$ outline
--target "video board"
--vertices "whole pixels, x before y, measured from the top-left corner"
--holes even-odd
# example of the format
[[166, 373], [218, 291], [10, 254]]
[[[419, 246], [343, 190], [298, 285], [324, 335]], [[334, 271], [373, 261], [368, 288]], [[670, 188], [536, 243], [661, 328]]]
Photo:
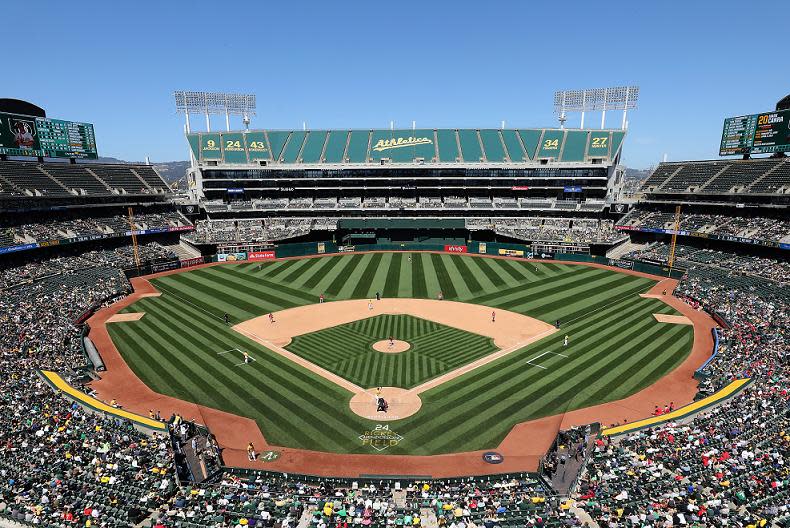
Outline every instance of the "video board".
[[756, 154], [780, 152], [790, 152], [790, 110], [785, 110], [734, 117], [725, 119], [720, 148], [720, 156], [752, 153]]
[[0, 113], [0, 154], [15, 156], [98, 159], [98, 156], [93, 124], [5, 113]]

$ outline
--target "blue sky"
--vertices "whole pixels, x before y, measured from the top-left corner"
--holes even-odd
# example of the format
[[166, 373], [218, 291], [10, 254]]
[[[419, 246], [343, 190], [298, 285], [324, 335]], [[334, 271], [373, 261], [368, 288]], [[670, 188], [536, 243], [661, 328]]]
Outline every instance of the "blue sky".
[[[624, 148], [624, 163], [640, 169], [658, 162], [665, 152], [670, 160], [716, 158], [724, 117], [770, 110], [778, 99], [790, 92], [790, 71], [775, 54], [787, 51], [784, 30], [771, 22], [788, 8], [786, 1], [711, 1], [503, 2], [455, 1], [252, 2], [194, 1], [76, 2], [69, 4], [45, 0], [32, 3], [10, 2], [2, 7], [5, 54], [0, 96], [26, 99], [46, 108], [48, 116], [94, 123], [100, 154], [130, 160], [166, 161], [187, 158], [182, 116], [175, 114], [171, 93], [176, 89], [256, 93], [259, 111], [252, 128], [315, 128], [388, 128], [390, 120], [405, 128], [415, 119], [418, 127], [498, 127], [503, 119], [509, 127], [557, 126], [552, 105], [554, 90], [634, 84], [641, 86], [639, 108], [629, 115], [630, 127]], [[590, 115], [585, 125], [600, 126], [600, 116]], [[621, 116], [612, 114], [606, 125], [619, 126]], [[212, 126], [220, 129], [225, 122], [218, 118]], [[572, 118], [568, 126], [579, 126], [578, 118]], [[195, 128], [205, 126], [196, 116]]]

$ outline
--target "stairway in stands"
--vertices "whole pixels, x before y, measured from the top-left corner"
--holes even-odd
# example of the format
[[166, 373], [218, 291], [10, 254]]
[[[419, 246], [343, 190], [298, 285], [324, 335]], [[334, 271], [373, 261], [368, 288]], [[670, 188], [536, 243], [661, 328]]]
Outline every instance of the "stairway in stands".
[[436, 513], [433, 508], [420, 508], [420, 514], [421, 526], [424, 528], [438, 528], [438, 523]]
[[621, 258], [625, 255], [633, 251], [637, 251], [645, 248], [649, 243], [638, 244], [627, 240], [625, 242], [619, 245], [614, 247], [608, 251], [606, 255], [608, 258], [617, 259]]
[[175, 244], [165, 245], [164, 247], [176, 254], [179, 260], [184, 260], [199, 257], [201, 253], [186, 243], [180, 242]]

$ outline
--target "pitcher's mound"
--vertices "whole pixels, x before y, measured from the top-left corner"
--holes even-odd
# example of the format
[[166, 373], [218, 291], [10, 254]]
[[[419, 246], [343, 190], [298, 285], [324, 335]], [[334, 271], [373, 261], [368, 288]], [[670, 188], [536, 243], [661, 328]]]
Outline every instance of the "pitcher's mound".
[[401, 419], [415, 414], [420, 408], [422, 403], [419, 395], [406, 389], [395, 387], [382, 387], [380, 395], [387, 402], [387, 412], [378, 411], [376, 388], [372, 388], [355, 394], [351, 399], [349, 404], [351, 409], [355, 414], [374, 421], [388, 421]]
[[382, 340], [373, 344], [372, 347], [375, 351], [386, 353], [400, 353], [410, 349], [410, 343], [400, 340], [393, 340], [391, 346], [389, 340]]

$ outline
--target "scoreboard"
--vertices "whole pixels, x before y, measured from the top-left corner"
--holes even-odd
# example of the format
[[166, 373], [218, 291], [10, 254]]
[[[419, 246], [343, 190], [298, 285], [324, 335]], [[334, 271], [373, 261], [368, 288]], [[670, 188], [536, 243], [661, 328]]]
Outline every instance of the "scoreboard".
[[729, 118], [725, 119], [721, 142], [720, 151], [721, 156], [738, 154], [757, 153], [790, 152], [790, 110], [784, 110]]
[[98, 159], [94, 129], [92, 124], [14, 114], [0, 113], [0, 154], [18, 156]]

